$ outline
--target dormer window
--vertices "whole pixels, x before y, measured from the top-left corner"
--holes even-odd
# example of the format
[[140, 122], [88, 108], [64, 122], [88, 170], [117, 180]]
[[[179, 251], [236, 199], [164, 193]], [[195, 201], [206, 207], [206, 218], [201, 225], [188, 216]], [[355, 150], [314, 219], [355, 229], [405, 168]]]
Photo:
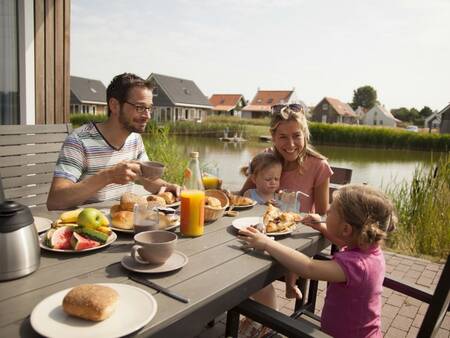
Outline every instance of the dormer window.
[[220, 104], [224, 104], [225, 103], [225, 99], [222, 99], [220, 102]]
[[183, 88], [183, 90], [186, 95], [190, 95], [190, 91], [186, 88]]
[[96, 93], [98, 92], [94, 89], [95, 88], [90, 87], [91, 92]]
[[259, 98], [256, 100], [258, 101], [256, 102], [261, 104], [262, 103], [262, 99], [260, 98]]
[[273, 103], [273, 98], [269, 98], [267, 102], [270, 104]]

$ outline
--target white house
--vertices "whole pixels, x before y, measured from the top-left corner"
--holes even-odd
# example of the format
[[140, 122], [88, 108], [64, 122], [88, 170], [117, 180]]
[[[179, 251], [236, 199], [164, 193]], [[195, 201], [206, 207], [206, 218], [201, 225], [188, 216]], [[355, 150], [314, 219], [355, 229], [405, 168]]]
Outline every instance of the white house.
[[401, 121], [397, 119], [382, 105], [377, 104], [369, 110], [365, 115], [362, 120], [362, 124], [367, 125], [373, 125], [389, 127], [396, 127]]

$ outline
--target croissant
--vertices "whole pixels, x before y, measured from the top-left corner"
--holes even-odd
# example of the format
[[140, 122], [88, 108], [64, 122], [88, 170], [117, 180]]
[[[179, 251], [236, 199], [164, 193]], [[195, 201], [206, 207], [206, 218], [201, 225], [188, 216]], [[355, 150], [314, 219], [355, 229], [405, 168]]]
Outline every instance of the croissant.
[[269, 204], [263, 216], [263, 223], [265, 224], [267, 233], [281, 232], [286, 231], [295, 226], [295, 223], [301, 221], [301, 216], [293, 212], [283, 212], [279, 209], [270, 204]]
[[251, 199], [247, 197], [236, 195], [232, 195], [230, 196], [231, 204], [232, 204], [236, 206], [243, 206], [252, 205], [254, 201]]

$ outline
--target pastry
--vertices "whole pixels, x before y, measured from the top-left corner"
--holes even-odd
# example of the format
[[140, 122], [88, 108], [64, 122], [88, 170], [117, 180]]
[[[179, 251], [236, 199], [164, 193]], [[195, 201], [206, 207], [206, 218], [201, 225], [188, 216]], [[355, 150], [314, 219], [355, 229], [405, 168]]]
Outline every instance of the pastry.
[[122, 196], [120, 200], [120, 206], [121, 210], [125, 211], [133, 211], [134, 205], [137, 204], [147, 204], [147, 200], [144, 196], [140, 196], [130, 192], [125, 192]]
[[221, 204], [220, 200], [214, 197], [207, 196], [205, 199], [205, 205], [209, 206], [210, 207], [215, 209], [219, 209], [222, 208], [222, 204]]
[[263, 218], [263, 222], [265, 226], [266, 233], [281, 232], [290, 230], [293, 227], [295, 227], [296, 223], [301, 221], [301, 217], [299, 214], [292, 212], [283, 212], [279, 209], [270, 204], [269, 204], [264, 213]]
[[161, 193], [157, 194], [165, 200], [166, 204], [172, 204], [176, 202], [176, 198], [173, 193], [166, 191]]
[[117, 205], [113, 205], [110, 209], [110, 215], [112, 215], [120, 211], [122, 211], [120, 205], [121, 204], [115, 204]]
[[247, 197], [236, 195], [231, 195], [230, 198], [231, 204], [237, 206], [246, 206], [251, 205], [255, 202], [253, 200]]
[[112, 214], [111, 215], [111, 223], [113, 227], [121, 229], [129, 230], [133, 229], [133, 227], [134, 213], [130, 211], [119, 211]]
[[151, 203], [159, 206], [164, 206], [166, 205], [166, 201], [163, 197], [156, 195], [150, 195], [147, 197], [147, 201], [150, 205], [150, 202], [157, 202], [155, 203]]
[[92, 321], [101, 321], [111, 316], [115, 309], [119, 296], [117, 292], [113, 289], [111, 287], [93, 284], [84, 284], [74, 288], [67, 293], [63, 300], [63, 309], [67, 314]]

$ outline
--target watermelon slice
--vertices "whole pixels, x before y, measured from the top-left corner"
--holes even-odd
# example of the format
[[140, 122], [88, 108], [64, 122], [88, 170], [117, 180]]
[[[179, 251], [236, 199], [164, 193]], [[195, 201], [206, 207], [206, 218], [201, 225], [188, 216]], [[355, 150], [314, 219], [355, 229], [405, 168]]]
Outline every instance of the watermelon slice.
[[86, 238], [75, 232], [74, 231], [70, 242], [73, 249], [77, 251], [81, 251], [87, 249], [99, 246], [100, 244], [99, 242]]
[[52, 235], [50, 240], [51, 246], [52, 248], [57, 249], [61, 249], [65, 250], [70, 249], [72, 248], [70, 242], [72, 237], [73, 231], [73, 227], [71, 226], [64, 226], [55, 230]]

